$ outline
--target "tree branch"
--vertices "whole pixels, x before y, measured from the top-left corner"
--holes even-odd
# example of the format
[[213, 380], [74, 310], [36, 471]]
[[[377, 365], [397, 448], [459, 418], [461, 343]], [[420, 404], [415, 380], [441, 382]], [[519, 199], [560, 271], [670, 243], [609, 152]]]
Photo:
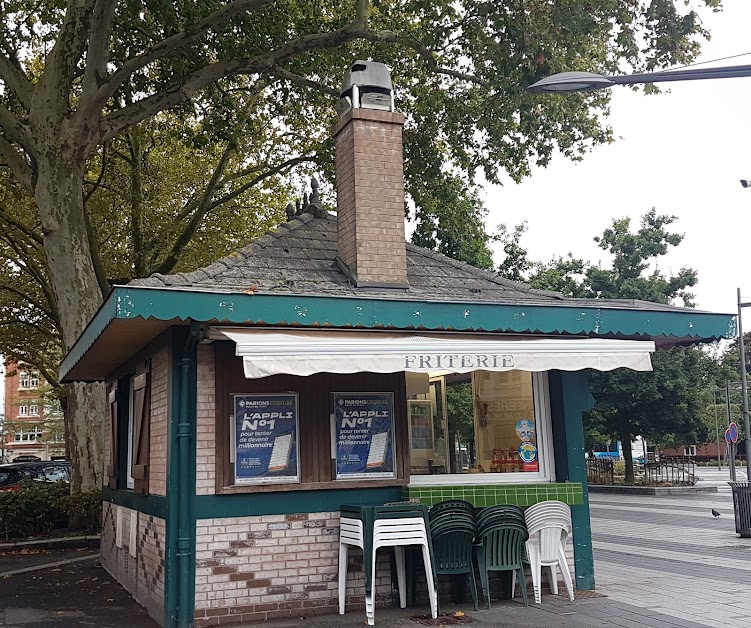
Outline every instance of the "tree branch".
[[86, 49], [87, 41], [91, 35], [89, 21], [95, 5], [100, 0], [74, 0], [67, 3], [67, 8], [53, 48], [45, 61], [45, 70], [35, 88], [47, 106], [53, 110], [55, 115], [61, 117], [67, 113], [69, 108], [69, 98], [73, 82], [77, 74], [77, 66]]
[[230, 193], [210, 203], [210, 196], [206, 198], [207, 204], [198, 206], [186, 227], [175, 242], [171, 250], [155, 272], [167, 275], [175, 266], [179, 260], [180, 254], [198, 229], [207, 214], [219, 206], [226, 203], [259, 183], [265, 179], [303, 162], [316, 160], [316, 156], [303, 156], [290, 159], [272, 168]]
[[177, 221], [183, 220], [189, 217], [198, 208], [207, 206], [220, 180], [220, 178], [224, 172], [231, 156], [235, 153], [236, 149], [230, 142], [226, 147], [215, 168], [210, 180], [206, 186], [200, 199], [188, 201], [175, 219]]
[[86, 57], [86, 63], [83, 80], [81, 102], [79, 110], [84, 117], [88, 118], [91, 113], [98, 115], [101, 107], [95, 111], [91, 112], [91, 106], [96, 106], [97, 94], [101, 83], [105, 80], [107, 73], [107, 66], [109, 55], [109, 41], [112, 29], [114, 14], [118, 4], [117, 0], [97, 0], [91, 15], [90, 35]]
[[108, 81], [100, 87], [96, 96], [95, 103], [99, 110], [103, 109], [110, 97], [135, 73], [164, 56], [197, 41], [215, 27], [244, 12], [253, 11], [273, 2], [273, 0], [237, 0], [229, 3], [205, 17], [193, 28], [174, 35], [155, 44], [143, 53], [126, 61], [119, 69], [115, 71]]
[[[41, 291], [48, 306], [47, 308], [36, 302], [27, 295], [18, 294], [31, 302], [55, 322], [59, 328], [60, 322], [59, 313], [53, 290], [41, 269], [37, 267], [36, 263], [29, 255], [25, 247], [21, 246], [11, 237], [6, 233], [4, 236], [6, 242], [16, 253], [17, 257], [14, 261], [38, 286]], [[5, 285], [3, 287], [8, 290], [13, 290], [11, 286]], [[23, 260], [24, 263], [19, 264], [19, 260]]]
[[431, 71], [486, 87], [490, 85], [488, 82], [474, 75], [461, 72], [440, 66], [431, 51], [420, 43], [410, 38], [398, 35], [392, 31], [384, 30], [382, 31], [369, 31], [363, 35], [363, 39], [375, 43], [392, 43], [400, 45], [413, 50], [425, 61]]
[[340, 94], [338, 90], [329, 87], [321, 83], [293, 73], [283, 68], [278, 67], [269, 71], [269, 74], [276, 77], [290, 82], [297, 85], [314, 89], [339, 99]]
[[84, 180], [84, 183], [91, 185], [91, 189], [89, 191], [84, 193], [83, 201], [84, 207], [93, 194], [99, 189], [102, 184], [106, 170], [107, 144], [102, 146], [101, 165], [100, 171], [96, 181]]
[[0, 206], [0, 220], [1, 220], [16, 228], [27, 236], [41, 246], [43, 245], [43, 237], [40, 235], [32, 229], [28, 227], [14, 218], [4, 209]]
[[28, 111], [30, 105], [32, 86], [22, 69], [7, 56], [0, 54], [0, 78], [16, 96], [24, 108]]
[[334, 48], [359, 38], [371, 37], [367, 29], [359, 25], [361, 20], [357, 17], [353, 23], [337, 31], [307, 35], [294, 39], [277, 49], [247, 60], [231, 60], [208, 65], [193, 73], [181, 83], [129, 105], [105, 117], [103, 123], [101, 141], [108, 141], [124, 130], [164, 110], [188, 101], [199, 90], [223, 78], [230, 76], [244, 74], [270, 74], [280, 69], [277, 64], [285, 59], [316, 49], [325, 49]]
[[291, 168], [301, 163], [316, 161], [317, 156], [311, 155], [309, 156], [302, 156], [290, 159], [275, 166], [243, 185], [224, 196], [217, 199], [206, 208], [208, 212], [223, 204], [226, 203], [266, 179]]
[[20, 146], [29, 154], [33, 154], [33, 141], [29, 127], [23, 124], [18, 117], [5, 107], [0, 104], [0, 128], [7, 138]]
[[0, 155], [4, 158], [12, 173], [29, 194], [33, 194], [32, 177], [32, 169], [23, 156], [6, 138], [0, 135]]

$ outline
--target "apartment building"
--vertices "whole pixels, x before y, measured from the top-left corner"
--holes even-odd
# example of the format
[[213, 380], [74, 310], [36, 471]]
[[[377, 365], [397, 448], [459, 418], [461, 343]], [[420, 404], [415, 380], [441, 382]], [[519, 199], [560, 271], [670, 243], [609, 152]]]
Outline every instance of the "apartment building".
[[48, 384], [36, 371], [26, 365], [9, 362], [5, 364], [4, 419], [0, 436], [0, 457], [5, 462], [17, 462], [33, 460], [52, 460], [65, 459], [65, 444], [62, 412], [58, 402], [46, 394]]

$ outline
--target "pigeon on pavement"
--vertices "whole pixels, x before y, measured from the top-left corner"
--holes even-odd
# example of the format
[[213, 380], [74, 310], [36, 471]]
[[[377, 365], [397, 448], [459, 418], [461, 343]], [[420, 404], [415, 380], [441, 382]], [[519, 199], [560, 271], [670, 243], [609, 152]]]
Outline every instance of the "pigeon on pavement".
[[720, 515], [721, 513], [714, 509], [711, 509], [711, 511], [712, 515], [716, 518], [721, 516]]

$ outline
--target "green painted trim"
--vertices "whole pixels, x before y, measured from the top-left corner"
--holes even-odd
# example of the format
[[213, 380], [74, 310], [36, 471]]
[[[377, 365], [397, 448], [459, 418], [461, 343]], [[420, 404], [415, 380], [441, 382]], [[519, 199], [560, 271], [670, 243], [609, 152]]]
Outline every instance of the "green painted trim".
[[572, 506], [572, 515], [576, 584], [577, 590], [591, 590], [595, 588], [594, 566], [587, 481], [582, 414], [593, 407], [594, 400], [590, 392], [587, 373], [582, 371], [572, 372], [549, 371], [549, 384], [556, 472], [557, 479], [579, 484], [582, 488], [582, 503]]
[[164, 321], [173, 320], [217, 321], [226, 324], [251, 322], [278, 325], [318, 326], [403, 329], [512, 332], [521, 333], [616, 335], [623, 337], [647, 339], [661, 337], [699, 341], [733, 337], [735, 333], [735, 315], [710, 313], [690, 310], [673, 311], [581, 306], [572, 303], [558, 305], [502, 304], [298, 295], [255, 295], [138, 287], [115, 287], [61, 364], [60, 376], [64, 377], [80, 360], [113, 319], [153, 318]]
[[547, 483], [543, 484], [497, 485], [439, 486], [407, 486], [403, 496], [412, 499], [419, 499], [420, 503], [431, 505], [450, 499], [462, 499], [471, 503], [477, 507], [485, 507], [500, 504], [514, 504], [521, 507], [527, 507], [542, 501], [553, 500], [558, 500], [573, 506], [583, 503], [582, 487], [581, 483]]
[[156, 495], [145, 495], [133, 493], [132, 491], [104, 488], [102, 492], [102, 497], [104, 501], [128, 508], [139, 512], [166, 520], [167, 516], [167, 497]]
[[177, 455], [177, 429], [180, 395], [180, 367], [181, 339], [184, 343], [185, 330], [173, 328], [171, 329], [172, 336], [170, 354], [168, 422], [167, 476], [166, 480], [167, 488], [168, 514], [165, 529], [165, 565], [164, 624], [165, 628], [172, 628], [176, 626], [178, 613], [177, 606], [178, 602], [177, 531], [177, 491], [180, 486]]
[[103, 332], [112, 320], [117, 317], [118, 307], [117, 299], [115, 294], [119, 288], [116, 287], [111, 290], [109, 295], [76, 341], [75, 345], [71, 350], [64, 358], [60, 366], [60, 371], [61, 377], [69, 372]]
[[255, 516], [278, 514], [296, 514], [322, 512], [338, 512], [342, 504], [361, 505], [381, 505], [388, 502], [401, 500], [401, 487], [388, 487], [387, 488], [339, 489], [307, 491], [284, 491], [276, 493], [270, 493], [222, 495], [202, 495], [195, 498], [197, 519], [208, 519], [230, 517]]

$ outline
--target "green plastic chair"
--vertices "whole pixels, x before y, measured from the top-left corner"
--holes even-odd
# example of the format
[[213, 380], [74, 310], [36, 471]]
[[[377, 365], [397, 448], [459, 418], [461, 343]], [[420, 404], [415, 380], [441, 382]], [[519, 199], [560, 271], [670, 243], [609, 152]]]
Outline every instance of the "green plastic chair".
[[442, 516], [447, 513], [452, 512], [466, 512], [474, 517], [475, 513], [475, 509], [474, 505], [467, 501], [458, 499], [453, 499], [440, 502], [429, 508], [428, 515], [429, 519], [432, 520], [438, 516]]
[[440, 526], [448, 526], [464, 524], [472, 527], [477, 532], [478, 528], [474, 516], [466, 513], [447, 513], [436, 517], [430, 521], [430, 529], [432, 530]]
[[480, 543], [477, 547], [479, 567], [483, 590], [488, 609], [491, 608], [489, 585], [489, 571], [509, 571], [516, 572], [525, 606], [529, 606], [528, 602], [526, 584], [524, 579], [523, 556], [524, 545], [529, 536], [526, 526], [522, 523], [506, 521], [495, 524], [487, 524], [480, 532]]
[[523, 524], [525, 523], [525, 518], [524, 511], [518, 506], [510, 504], [501, 504], [482, 509], [476, 516], [478, 527], [481, 528], [491, 521], [497, 521], [504, 520], [517, 521]]
[[[455, 525], [448, 522], [431, 532], [434, 555], [434, 567], [437, 575], [452, 575], [458, 577], [463, 576], [468, 579], [473, 602], [474, 610], [478, 611], [478, 596], [474, 571], [473, 547], [477, 536], [476, 527], [464, 524]], [[464, 583], [462, 578], [460, 591], [462, 600], [464, 593]]]

